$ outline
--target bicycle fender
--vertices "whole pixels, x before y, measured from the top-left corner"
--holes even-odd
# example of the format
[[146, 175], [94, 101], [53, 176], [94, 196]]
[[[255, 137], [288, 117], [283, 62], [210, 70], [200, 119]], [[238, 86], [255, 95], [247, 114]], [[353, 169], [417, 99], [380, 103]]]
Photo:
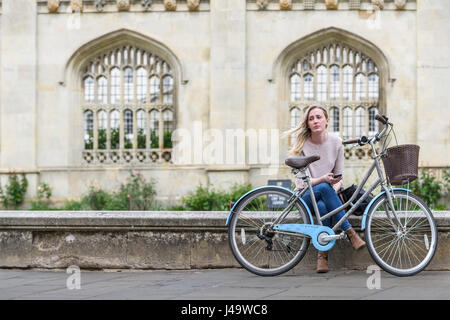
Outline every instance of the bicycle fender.
[[[234, 213], [235, 208], [237, 207], [244, 197], [251, 193], [263, 188], [269, 187], [274, 188], [282, 189], [289, 192], [293, 195], [295, 194], [292, 190], [279, 186], [274, 186], [270, 185], [272, 186], [264, 186], [253, 189], [246, 193], [237, 200], [229, 212], [225, 225], [227, 227]], [[306, 209], [312, 223], [313, 219], [311, 213], [308, 207], [304, 201], [300, 198], [298, 198], [302, 203]]]
[[[364, 231], [366, 227], [366, 222], [367, 214], [375, 201], [375, 200], [386, 193], [387, 192], [383, 191], [373, 198], [369, 204], [367, 206], [363, 214], [363, 216], [361, 226], [361, 230]], [[406, 191], [407, 192], [411, 192], [411, 190], [403, 188], [394, 188], [390, 189], [393, 191], [398, 190]]]

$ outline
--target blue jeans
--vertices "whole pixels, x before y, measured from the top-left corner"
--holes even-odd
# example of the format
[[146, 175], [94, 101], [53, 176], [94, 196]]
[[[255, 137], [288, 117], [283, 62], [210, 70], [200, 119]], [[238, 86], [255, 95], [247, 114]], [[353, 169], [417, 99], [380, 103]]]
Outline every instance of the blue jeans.
[[[324, 182], [317, 185], [313, 186], [314, 195], [316, 200], [320, 216], [323, 216], [333, 210], [342, 205], [340, 198], [330, 184]], [[335, 218], [336, 222], [340, 220], [345, 214], [345, 210], [341, 210], [333, 216], [322, 221], [322, 225], [332, 228], [332, 218]], [[308, 206], [314, 216], [314, 211], [311, 200], [310, 196], [310, 192], [308, 189], [302, 198]], [[349, 222], [346, 219], [341, 226], [341, 230], [345, 231], [352, 227]]]

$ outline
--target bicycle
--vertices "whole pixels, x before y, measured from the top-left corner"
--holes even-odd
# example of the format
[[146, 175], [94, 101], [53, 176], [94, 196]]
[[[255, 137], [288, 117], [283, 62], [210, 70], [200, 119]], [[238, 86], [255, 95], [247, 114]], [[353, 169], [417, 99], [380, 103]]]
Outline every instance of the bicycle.
[[[408, 189], [392, 187], [389, 179], [385, 179], [380, 164], [381, 157], [385, 156], [387, 147], [386, 141], [392, 130], [393, 124], [389, 122], [387, 117], [376, 115], [375, 119], [384, 124], [384, 129], [371, 138], [364, 137], [343, 141], [343, 144], [353, 144], [358, 147], [368, 144], [372, 147], [373, 162], [358, 187], [349, 200], [334, 210], [321, 217], [318, 210], [310, 178], [306, 172], [309, 164], [318, 160], [319, 156], [299, 157], [290, 157], [284, 162], [292, 168], [292, 174], [300, 174], [307, 187], [295, 192], [281, 186], [264, 186], [249, 191], [233, 204], [227, 219], [229, 245], [236, 260], [248, 271], [261, 276], [275, 276], [288, 271], [297, 265], [304, 257], [311, 241], [316, 249], [322, 251], [331, 250], [337, 241], [347, 238], [345, 232], [335, 234], [338, 228], [379, 185], [381, 192], [372, 199], [364, 210], [361, 227], [364, 232], [367, 248], [374, 261], [385, 271], [397, 276], [411, 276], [423, 270], [431, 261], [435, 253], [437, 245], [437, 227], [432, 213], [425, 203]], [[331, 228], [324, 226], [321, 222], [347, 207], [351, 207], [342, 218]], [[378, 175], [377, 179], [355, 203], [353, 202], [372, 173], [376, 169]], [[309, 189], [316, 222], [302, 197]], [[382, 138], [385, 142], [378, 154], [375, 146]]]

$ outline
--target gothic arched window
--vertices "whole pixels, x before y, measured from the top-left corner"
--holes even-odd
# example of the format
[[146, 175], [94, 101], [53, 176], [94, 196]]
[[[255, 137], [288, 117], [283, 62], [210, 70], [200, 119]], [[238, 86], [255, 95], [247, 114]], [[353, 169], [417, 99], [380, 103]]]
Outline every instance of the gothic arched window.
[[329, 111], [330, 123], [329, 131], [338, 133], [343, 139], [356, 138], [366, 134], [373, 135], [378, 129], [378, 125], [374, 115], [378, 113], [380, 83], [379, 71], [373, 60], [363, 52], [339, 42], [331, 42], [316, 47], [295, 59], [289, 70], [290, 106], [291, 127], [297, 122], [297, 113], [291, 110], [303, 110], [314, 104], [319, 104], [323, 106]]
[[175, 86], [174, 75], [171, 67], [165, 60], [151, 52], [129, 45], [125, 45], [109, 50], [88, 61], [82, 69], [83, 102], [82, 109], [84, 113], [84, 158], [87, 163], [96, 163], [169, 162], [171, 158], [172, 140], [172, 133], [175, 128]]

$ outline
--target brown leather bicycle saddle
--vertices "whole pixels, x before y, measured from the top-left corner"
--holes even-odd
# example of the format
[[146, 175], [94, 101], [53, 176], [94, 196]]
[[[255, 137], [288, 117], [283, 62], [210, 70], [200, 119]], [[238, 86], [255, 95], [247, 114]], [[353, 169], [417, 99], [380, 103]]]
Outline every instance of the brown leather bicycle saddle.
[[319, 160], [321, 156], [315, 155], [311, 156], [295, 156], [289, 157], [285, 160], [285, 164], [289, 166], [294, 168], [299, 169], [303, 168], [315, 161]]

